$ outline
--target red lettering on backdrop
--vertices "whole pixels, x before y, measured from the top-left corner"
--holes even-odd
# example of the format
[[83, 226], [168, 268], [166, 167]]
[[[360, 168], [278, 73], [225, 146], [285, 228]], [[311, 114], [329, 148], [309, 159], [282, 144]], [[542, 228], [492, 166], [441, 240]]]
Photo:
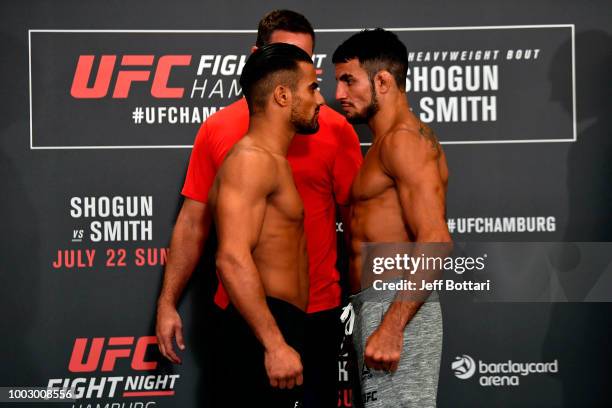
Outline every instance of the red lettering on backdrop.
[[94, 59], [94, 55], [80, 55], [78, 61], [71, 89], [71, 95], [75, 98], [102, 98], [106, 96], [108, 91], [116, 59], [116, 55], [103, 55], [99, 67], [93, 87], [88, 87], [88, 83], [90, 78]]
[[[81, 55], [78, 60], [70, 92], [72, 97], [79, 99], [98, 99], [107, 96], [111, 81], [117, 57], [116, 55], [102, 55], [93, 86], [88, 86], [91, 78], [95, 55]], [[152, 82], [151, 95], [156, 98], [182, 98], [185, 90], [181, 87], [169, 87], [168, 82], [173, 66], [190, 66], [192, 55], [165, 55], [159, 59]], [[149, 81], [151, 74], [151, 70], [119, 70], [112, 97], [122, 99], [128, 98], [132, 83]], [[121, 66], [129, 66], [152, 67], [155, 55], [124, 55], [121, 60]]]
[[[101, 371], [113, 371], [117, 358], [125, 358], [130, 357], [131, 352], [131, 348], [120, 348], [118, 349], [108, 349], [106, 352]], [[132, 345], [135, 337], [115, 337], [109, 339], [108, 344], [109, 346], [126, 345]]]
[[184, 93], [184, 88], [170, 88], [167, 86], [170, 73], [173, 66], [188, 66], [191, 62], [191, 55], [168, 55], [160, 58], [156, 69], [156, 73], [153, 82], [151, 92], [154, 97], [159, 98], [182, 98]]
[[[113, 371], [115, 367], [117, 359], [130, 357], [134, 351], [131, 362], [132, 369], [137, 370], [153, 370], [158, 366], [158, 361], [145, 361], [145, 357], [147, 349], [150, 345], [157, 344], [157, 340], [155, 336], [143, 336], [138, 339], [134, 348], [134, 337], [112, 337], [108, 339], [107, 346], [115, 346], [104, 351], [104, 357], [100, 371], [106, 372]], [[87, 353], [87, 360], [83, 362], [87, 350], [88, 338], [77, 338], [74, 344], [72, 353], [69, 364], [69, 371], [74, 372], [92, 372], [96, 371], [103, 353], [105, 338], [102, 337], [92, 338], [90, 347]], [[115, 347], [117, 346], [130, 346], [128, 347]]]
[[[117, 81], [113, 95], [113, 98], [128, 98], [131, 83], [135, 81], [148, 81], [150, 75], [150, 71], [143, 71], [140, 70], [136, 71], [120, 71], [117, 77]], [[123, 56], [121, 66], [149, 66], [153, 65], [154, 55], [128, 55]]]
[[69, 371], [74, 372], [90, 372], [95, 371], [98, 365], [104, 343], [104, 338], [96, 338], [92, 339], [92, 343], [87, 360], [84, 364], [83, 359], [88, 338], [76, 338], [69, 364]]
[[154, 336], [146, 336], [140, 338], [135, 348], [131, 366], [135, 370], [154, 370], [157, 366], [157, 361], [153, 361], [147, 362], [144, 359], [148, 346], [153, 344], [157, 344], [157, 338]]

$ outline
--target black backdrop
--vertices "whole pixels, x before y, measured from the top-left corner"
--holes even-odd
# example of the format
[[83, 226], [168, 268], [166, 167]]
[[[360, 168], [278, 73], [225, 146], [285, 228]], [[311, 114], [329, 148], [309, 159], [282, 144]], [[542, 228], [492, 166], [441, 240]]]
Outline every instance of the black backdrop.
[[[162, 361], [151, 345], [143, 357], [139, 352], [154, 333], [154, 309], [162, 274], [163, 256], [181, 200], [179, 193], [198, 120], [238, 97], [232, 86], [237, 76], [232, 64], [248, 53], [258, 19], [271, 8], [290, 8], [304, 13], [318, 30], [316, 47], [323, 93], [332, 107], [334, 86], [331, 52], [350, 33], [342, 30], [377, 26], [395, 28], [414, 56], [409, 77], [414, 82], [417, 68], [431, 75], [408, 94], [414, 110], [429, 117], [444, 144], [451, 172], [448, 199], [449, 224], [457, 241], [611, 241], [611, 125], [610, 118], [612, 49], [609, 2], [526, 1], [333, 2], [180, 2], [6, 1], [0, 5], [2, 101], [0, 152], [3, 185], [1, 254], [2, 366], [0, 386], [46, 386], [52, 379], [84, 379], [76, 385], [103, 382], [99, 399], [95, 393], [75, 405], [118, 404], [137, 406], [205, 406], [213, 372], [207, 363], [211, 352], [207, 318], [213, 281], [211, 266], [199, 268], [180, 306], [188, 342], [183, 365], [175, 368]], [[610, 406], [610, 303], [554, 303], [448, 304], [444, 309], [445, 336], [438, 406]], [[519, 385], [485, 386], [476, 377], [460, 379], [450, 365], [463, 355], [482, 362], [558, 362], [558, 372], [521, 377]], [[101, 98], [79, 98], [70, 92], [80, 54], [96, 56], [88, 86], [93, 86], [101, 55], [117, 55], [107, 93]], [[133, 214], [96, 214], [88, 218], [74, 213], [73, 198], [95, 197], [102, 209], [116, 197], [140, 197], [149, 206]], [[165, 55], [191, 55], [189, 63], [173, 65], [167, 87], [185, 89], [181, 97], [157, 98], [150, 88]], [[142, 70], [149, 79], [132, 83], [127, 98], [113, 97], [120, 71]], [[127, 229], [114, 221], [132, 221], [136, 236], [97, 237], [96, 230], [106, 226]], [[131, 392], [168, 391], [173, 395], [124, 395], [129, 377], [141, 377], [159, 386], [136, 385]], [[102, 344], [82, 357], [92, 365], [79, 368], [77, 338], [87, 346]], [[52, 266], [59, 253], [76, 256], [75, 266]], [[124, 55], [150, 55], [152, 59], [128, 68]], [[479, 84], [451, 86], [470, 72], [483, 80]], [[366, 129], [358, 128], [365, 153], [370, 136]], [[497, 57], [476, 57], [477, 51], [498, 50]], [[148, 115], [139, 124], [133, 116], [140, 106]], [[168, 118], [182, 107], [186, 113], [173, 124]], [[453, 65], [464, 75], [449, 77]], [[236, 368], [236, 393], [242, 379]], [[124, 351], [129, 356], [105, 360]], [[482, 109], [483, 100], [490, 106], [485, 116]], [[340, 407], [348, 404], [341, 390]], [[215, 56], [222, 57], [214, 73]], [[451, 62], [450, 51], [460, 54]]]

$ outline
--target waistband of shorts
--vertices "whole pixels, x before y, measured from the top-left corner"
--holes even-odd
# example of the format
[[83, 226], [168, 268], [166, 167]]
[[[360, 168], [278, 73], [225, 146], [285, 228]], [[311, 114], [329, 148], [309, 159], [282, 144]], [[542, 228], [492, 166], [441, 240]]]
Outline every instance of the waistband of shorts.
[[[296, 306], [284, 300], [274, 297], [270, 296], [266, 296], [266, 302], [271, 312], [274, 316], [281, 313], [285, 315], [295, 316], [297, 318], [302, 319], [306, 317], [307, 313], [303, 310]], [[231, 313], [235, 313], [240, 314], [231, 302], [230, 303], [227, 308], [221, 310]]]
[[[388, 290], [377, 290], [372, 287], [368, 287], [356, 293], [349, 296], [348, 301], [355, 307], [366, 302], [371, 302], [387, 304], [393, 302], [396, 298], [396, 291]], [[439, 302], [439, 295], [437, 291], [432, 291], [426, 302]]]
[[270, 296], [266, 296], [266, 301], [270, 309], [278, 309], [283, 310], [289, 313], [295, 314], [301, 316], [306, 316], [307, 312], [292, 304], [284, 300], [274, 297]]

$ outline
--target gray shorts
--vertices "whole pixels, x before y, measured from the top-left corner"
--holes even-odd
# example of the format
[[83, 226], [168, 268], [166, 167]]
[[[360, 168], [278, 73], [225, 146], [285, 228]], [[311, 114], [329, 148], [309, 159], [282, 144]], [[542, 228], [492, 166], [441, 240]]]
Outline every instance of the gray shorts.
[[[393, 300], [392, 296], [387, 295], [377, 296], [372, 294], [373, 289], [369, 289], [349, 297], [355, 313], [354, 327], [352, 337], [356, 355], [360, 377], [362, 406], [369, 408], [384, 408], [415, 407], [422, 408], [435, 407], [437, 392], [442, 346], [443, 330], [441, 309], [438, 301], [429, 301], [423, 304], [419, 310], [405, 328], [403, 348], [397, 371], [392, 373], [371, 369], [364, 365], [364, 354], [366, 341], [372, 333], [380, 324], [385, 313]], [[354, 398], [359, 398], [358, 393], [354, 393]]]

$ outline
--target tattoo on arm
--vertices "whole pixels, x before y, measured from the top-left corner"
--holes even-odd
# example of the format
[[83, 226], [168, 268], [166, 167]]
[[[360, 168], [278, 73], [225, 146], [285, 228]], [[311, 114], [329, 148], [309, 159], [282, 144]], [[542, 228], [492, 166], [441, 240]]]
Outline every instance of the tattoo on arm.
[[440, 147], [437, 137], [431, 128], [423, 124], [421, 124], [419, 128], [419, 134], [430, 142], [433, 149], [437, 151], [441, 148]]

